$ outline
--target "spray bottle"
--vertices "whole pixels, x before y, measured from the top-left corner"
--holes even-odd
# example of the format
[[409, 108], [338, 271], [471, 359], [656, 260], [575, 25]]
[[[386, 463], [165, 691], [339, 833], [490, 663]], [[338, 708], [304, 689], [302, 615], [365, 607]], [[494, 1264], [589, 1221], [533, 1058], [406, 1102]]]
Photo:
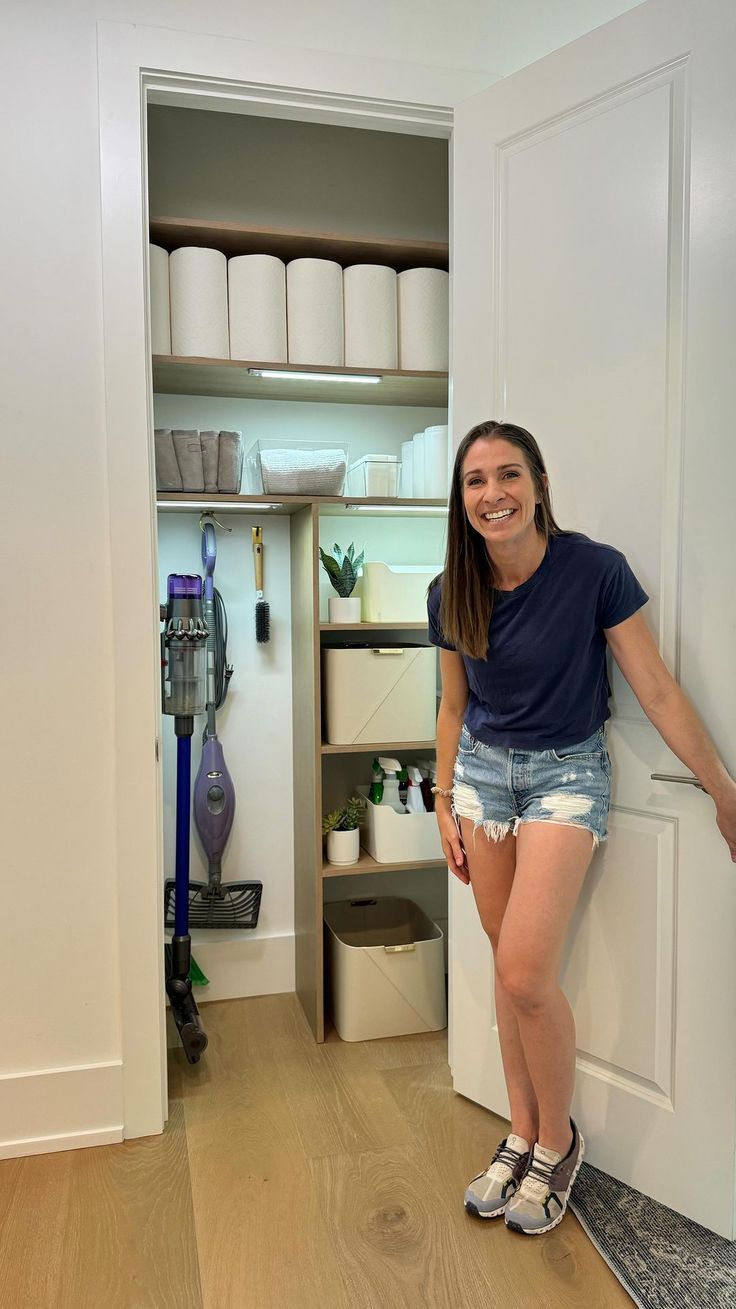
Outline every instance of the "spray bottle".
[[370, 802], [376, 805], [381, 805], [384, 787], [383, 783], [384, 775], [384, 771], [380, 764], [379, 759], [375, 758], [372, 765], [372, 778], [369, 796]]
[[398, 774], [401, 768], [400, 762], [394, 758], [378, 757], [379, 766], [384, 770], [383, 794], [380, 804], [391, 806], [398, 814], [405, 814], [407, 810], [400, 800]]
[[406, 806], [409, 813], [426, 813], [425, 805], [421, 789], [422, 778], [419, 769], [414, 766], [409, 766], [408, 771], [408, 782], [409, 782]]

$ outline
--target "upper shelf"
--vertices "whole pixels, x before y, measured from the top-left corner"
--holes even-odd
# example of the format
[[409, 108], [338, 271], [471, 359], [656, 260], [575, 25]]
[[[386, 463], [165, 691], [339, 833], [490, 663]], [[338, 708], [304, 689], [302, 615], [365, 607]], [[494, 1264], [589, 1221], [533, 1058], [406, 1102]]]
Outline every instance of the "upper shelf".
[[251, 253], [273, 254], [287, 261], [299, 257], [312, 257], [332, 259], [344, 266], [356, 263], [384, 263], [399, 271], [412, 267], [432, 267], [448, 269], [449, 249], [448, 243], [363, 236], [351, 236], [259, 227], [227, 222], [168, 217], [150, 219], [150, 240], [169, 250], [182, 246], [208, 246], [218, 249], [228, 257]]
[[281, 496], [258, 494], [244, 494], [185, 492], [167, 492], [157, 491], [156, 507], [163, 511], [183, 512], [194, 509], [216, 512], [227, 511], [292, 514], [310, 505], [316, 505], [320, 516], [359, 511], [375, 515], [397, 515], [408, 512], [423, 517], [444, 517], [447, 513], [447, 502], [443, 500], [419, 499], [305, 496], [301, 495]]
[[[212, 359], [153, 355], [153, 390], [157, 393], [288, 400], [307, 400], [316, 402], [374, 404], [447, 408], [448, 403], [448, 374], [435, 372], [413, 372], [367, 368], [353, 368], [251, 361]], [[255, 376], [248, 371], [252, 369], [289, 369], [304, 373], [330, 373], [336, 380], [285, 379]], [[348, 381], [351, 375], [381, 375], [381, 382], [374, 385]]]

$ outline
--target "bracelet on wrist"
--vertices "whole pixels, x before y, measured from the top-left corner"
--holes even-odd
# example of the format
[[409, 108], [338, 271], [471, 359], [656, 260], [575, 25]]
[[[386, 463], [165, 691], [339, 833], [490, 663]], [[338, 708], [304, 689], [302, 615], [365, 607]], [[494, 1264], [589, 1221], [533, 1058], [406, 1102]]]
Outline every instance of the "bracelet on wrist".
[[453, 794], [453, 787], [445, 788], [435, 785], [430, 788], [432, 794], [441, 796], [445, 798], [451, 798]]

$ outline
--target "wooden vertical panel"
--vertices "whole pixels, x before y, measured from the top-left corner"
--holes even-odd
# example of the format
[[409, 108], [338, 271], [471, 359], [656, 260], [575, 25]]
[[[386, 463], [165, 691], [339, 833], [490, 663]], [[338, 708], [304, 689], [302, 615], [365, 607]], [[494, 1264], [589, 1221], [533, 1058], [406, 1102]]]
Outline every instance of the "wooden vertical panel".
[[294, 888], [296, 990], [317, 1042], [324, 1041], [321, 849], [321, 718], [319, 664], [318, 560], [318, 509], [314, 506], [307, 506], [291, 516], [292, 696], [293, 709], [295, 874]]

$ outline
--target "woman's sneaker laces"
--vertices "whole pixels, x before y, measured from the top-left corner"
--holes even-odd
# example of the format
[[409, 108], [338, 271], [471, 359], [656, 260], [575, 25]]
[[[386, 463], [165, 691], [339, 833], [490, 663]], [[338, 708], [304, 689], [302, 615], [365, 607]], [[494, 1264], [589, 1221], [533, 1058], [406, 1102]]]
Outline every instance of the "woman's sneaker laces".
[[526, 1234], [541, 1234], [549, 1231], [561, 1221], [566, 1210], [570, 1193], [583, 1159], [584, 1141], [572, 1119], [570, 1119], [573, 1136], [571, 1148], [565, 1157], [536, 1143], [527, 1169], [518, 1188], [510, 1199], [505, 1210], [506, 1225], [513, 1230]]
[[465, 1193], [464, 1203], [466, 1210], [477, 1217], [488, 1218], [503, 1215], [508, 1202], [515, 1193], [530, 1162], [529, 1142], [515, 1134], [511, 1134], [499, 1144], [487, 1169], [472, 1180]]

